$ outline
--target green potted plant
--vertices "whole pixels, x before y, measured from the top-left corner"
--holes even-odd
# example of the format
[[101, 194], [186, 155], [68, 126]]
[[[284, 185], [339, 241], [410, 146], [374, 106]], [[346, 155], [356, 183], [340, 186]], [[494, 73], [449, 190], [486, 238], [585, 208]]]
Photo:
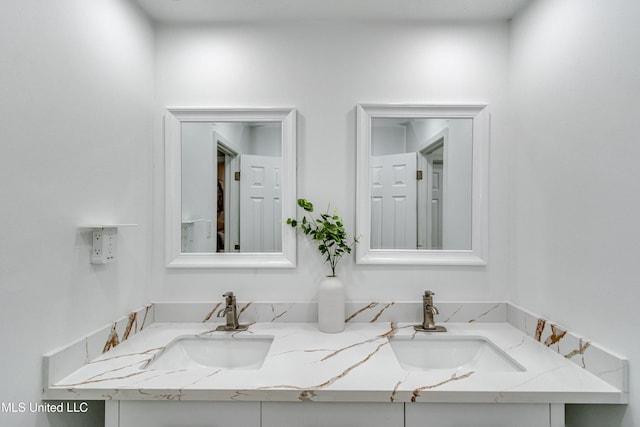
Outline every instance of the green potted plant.
[[336, 265], [345, 254], [351, 253], [352, 248], [359, 240], [355, 237], [350, 240], [344, 226], [343, 220], [336, 212], [330, 213], [329, 206], [326, 213], [320, 214], [317, 218], [311, 215], [314, 211], [313, 203], [305, 199], [298, 199], [297, 203], [304, 211], [309, 213], [309, 217], [305, 216], [300, 220], [288, 218], [286, 223], [310, 237], [318, 246], [319, 251], [331, 268], [331, 274], [321, 281], [318, 291], [318, 323], [320, 331], [334, 333], [344, 331], [345, 309], [344, 283], [336, 276]]

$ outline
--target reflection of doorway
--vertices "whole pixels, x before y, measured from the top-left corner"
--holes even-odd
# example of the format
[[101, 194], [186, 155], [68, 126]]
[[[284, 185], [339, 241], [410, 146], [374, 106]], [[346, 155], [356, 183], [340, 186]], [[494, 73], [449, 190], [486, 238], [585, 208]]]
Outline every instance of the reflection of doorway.
[[444, 210], [446, 189], [444, 165], [445, 152], [447, 148], [448, 130], [446, 129], [431, 138], [419, 152], [418, 161], [420, 170], [424, 171], [423, 178], [418, 185], [418, 240], [419, 248], [435, 250], [443, 249]]
[[238, 197], [238, 186], [234, 180], [234, 170], [237, 170], [238, 154], [232, 149], [229, 146], [219, 134], [214, 133], [216, 140], [217, 170], [215, 190], [216, 210], [216, 252], [233, 252], [235, 247], [238, 243], [238, 235], [239, 219], [238, 208], [239, 204]]
[[226, 164], [225, 160], [226, 156], [218, 147], [217, 154], [217, 187], [216, 230], [216, 252], [224, 252], [226, 247], [225, 236], [225, 193], [226, 195], [225, 186], [225, 174]]

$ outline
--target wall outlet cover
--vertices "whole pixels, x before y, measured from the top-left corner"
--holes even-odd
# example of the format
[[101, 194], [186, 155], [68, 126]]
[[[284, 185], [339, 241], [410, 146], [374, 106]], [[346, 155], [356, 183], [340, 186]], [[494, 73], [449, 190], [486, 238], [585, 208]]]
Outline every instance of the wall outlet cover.
[[117, 257], [117, 227], [106, 227], [101, 229], [97, 229], [92, 232], [92, 258], [91, 262], [94, 264], [102, 264], [111, 263], [115, 261]]

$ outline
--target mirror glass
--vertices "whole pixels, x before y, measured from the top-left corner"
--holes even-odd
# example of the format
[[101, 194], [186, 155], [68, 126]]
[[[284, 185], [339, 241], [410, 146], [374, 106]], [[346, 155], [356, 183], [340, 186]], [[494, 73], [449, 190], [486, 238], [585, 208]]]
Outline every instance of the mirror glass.
[[371, 249], [460, 250], [471, 250], [472, 178], [472, 118], [373, 118], [371, 124]]
[[489, 122], [486, 105], [358, 105], [357, 233], [360, 237], [360, 243], [356, 248], [357, 263], [436, 264], [482, 265], [487, 263], [487, 210]]
[[202, 109], [170, 108], [165, 116], [165, 127], [167, 234], [167, 266], [173, 267], [295, 267], [295, 232], [289, 227], [282, 227], [283, 219], [295, 215], [295, 109]]
[[182, 195], [181, 248], [182, 253], [243, 252], [278, 252], [282, 251], [281, 192], [281, 176], [282, 158], [281, 153], [282, 127], [280, 122], [181, 122], [181, 191]]

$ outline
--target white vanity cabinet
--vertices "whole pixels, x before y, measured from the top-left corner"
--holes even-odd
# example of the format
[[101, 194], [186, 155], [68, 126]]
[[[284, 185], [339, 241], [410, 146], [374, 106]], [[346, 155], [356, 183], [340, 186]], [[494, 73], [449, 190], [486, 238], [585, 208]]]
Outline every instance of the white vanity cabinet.
[[446, 427], [564, 427], [564, 405], [535, 404], [449, 403], [340, 403], [304, 402], [220, 402], [198, 401], [123, 401], [106, 401], [105, 427], [224, 427], [231, 426], [254, 427], [278, 427], [285, 426], [308, 427], [427, 427], [431, 426]]
[[286, 426], [309, 427], [402, 427], [404, 423], [404, 403], [334, 403], [278, 402], [218, 402], [196, 401], [106, 401], [105, 427], [226, 427], [231, 426], [254, 427], [279, 427]]
[[105, 427], [200, 427], [204, 426], [211, 427], [227, 427], [231, 426], [254, 427], [261, 427], [261, 402], [171, 401], [105, 401]]
[[286, 402], [262, 402], [262, 427], [280, 427], [285, 426], [308, 427], [322, 427], [326, 426], [339, 427], [404, 427], [404, 403], [358, 403]]
[[407, 403], [405, 407], [405, 422], [404, 427], [425, 427], [429, 426], [448, 427], [511, 427], [515, 426], [522, 427], [564, 427], [564, 405], [504, 403], [500, 404], [486, 403]]

